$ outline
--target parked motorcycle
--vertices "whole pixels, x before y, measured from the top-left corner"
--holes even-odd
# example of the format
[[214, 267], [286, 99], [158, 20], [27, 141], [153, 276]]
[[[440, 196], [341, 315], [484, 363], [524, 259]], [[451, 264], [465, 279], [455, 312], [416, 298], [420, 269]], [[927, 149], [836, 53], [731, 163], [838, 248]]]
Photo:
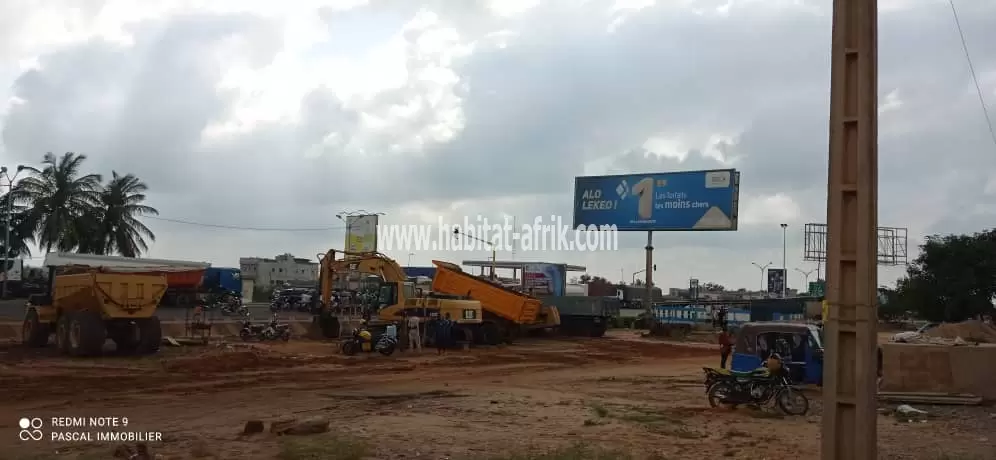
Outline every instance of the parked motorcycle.
[[221, 314], [227, 316], [231, 315], [244, 316], [249, 313], [248, 307], [237, 301], [236, 302], [226, 303], [219, 306], [218, 308]]
[[286, 323], [280, 323], [278, 320], [276, 315], [273, 315], [270, 322], [263, 331], [262, 336], [263, 340], [275, 340], [279, 339], [285, 341], [289, 341], [291, 333], [290, 332], [290, 325]]
[[710, 405], [716, 407], [723, 405], [734, 407], [743, 404], [747, 405], [762, 406], [774, 401], [780, 410], [789, 415], [805, 415], [809, 408], [808, 398], [791, 383], [788, 370], [777, 355], [773, 355], [769, 360], [767, 367], [747, 372], [740, 372], [704, 367], [706, 392]]
[[270, 328], [270, 324], [253, 324], [250, 315], [246, 314], [243, 317], [239, 335], [243, 341], [249, 341], [254, 339], [263, 340], [265, 332]]
[[372, 340], [372, 335], [365, 329], [359, 328], [354, 330], [351, 337], [342, 342], [340, 348], [342, 353], [348, 356], [352, 356], [362, 351], [371, 352], [378, 352], [386, 356], [390, 356], [397, 349], [398, 343], [397, 339], [386, 334], [382, 335], [373, 346], [365, 350], [363, 346], [365, 343], [369, 344]]

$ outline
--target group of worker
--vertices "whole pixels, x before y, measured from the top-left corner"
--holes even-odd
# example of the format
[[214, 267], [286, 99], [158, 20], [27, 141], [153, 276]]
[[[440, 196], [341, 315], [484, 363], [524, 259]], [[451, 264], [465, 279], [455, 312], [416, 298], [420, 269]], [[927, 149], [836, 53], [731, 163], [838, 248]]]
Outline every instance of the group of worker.
[[405, 312], [403, 322], [405, 335], [407, 335], [407, 349], [413, 351], [421, 352], [423, 348], [423, 342], [427, 332], [430, 328], [433, 332], [434, 344], [437, 350], [437, 354], [444, 354], [446, 349], [452, 346], [453, 342], [453, 328], [455, 323], [448, 312], [443, 317], [435, 318], [425, 321], [425, 319], [409, 312]]

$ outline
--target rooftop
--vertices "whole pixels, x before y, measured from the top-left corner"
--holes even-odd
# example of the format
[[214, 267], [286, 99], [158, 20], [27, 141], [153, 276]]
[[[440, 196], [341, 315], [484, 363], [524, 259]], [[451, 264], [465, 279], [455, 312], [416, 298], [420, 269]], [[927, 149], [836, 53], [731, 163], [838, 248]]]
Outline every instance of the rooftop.
[[[571, 272], [585, 272], [587, 271], [586, 267], [574, 265], [555, 263], [528, 261], [495, 261], [494, 264], [495, 268], [502, 269], [524, 269], [526, 265], [541, 264], [560, 265], [565, 267], [566, 271]], [[466, 260], [461, 262], [461, 265], [473, 267], [492, 267], [492, 261], [488, 260]]]

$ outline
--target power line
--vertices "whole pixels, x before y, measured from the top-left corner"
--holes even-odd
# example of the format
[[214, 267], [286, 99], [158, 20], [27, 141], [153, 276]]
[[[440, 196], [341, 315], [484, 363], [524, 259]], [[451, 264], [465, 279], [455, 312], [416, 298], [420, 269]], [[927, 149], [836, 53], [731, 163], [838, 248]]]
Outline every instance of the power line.
[[953, 0], [948, 0], [953, 16], [956, 27], [959, 34], [962, 46], [967, 62], [971, 74], [984, 115], [994, 147], [996, 147], [996, 132], [985, 101], [984, 94], [980, 85], [968, 47], [964, 32]]
[[214, 228], [234, 230], [253, 231], [284, 232], [323, 232], [341, 230], [346, 230], [346, 226], [321, 227], [313, 228], [288, 228], [262, 227], [244, 226], [220, 224], [206, 223], [180, 219], [175, 219], [156, 216], [146, 215], [141, 217], [156, 220], [186, 225], [210, 228]]

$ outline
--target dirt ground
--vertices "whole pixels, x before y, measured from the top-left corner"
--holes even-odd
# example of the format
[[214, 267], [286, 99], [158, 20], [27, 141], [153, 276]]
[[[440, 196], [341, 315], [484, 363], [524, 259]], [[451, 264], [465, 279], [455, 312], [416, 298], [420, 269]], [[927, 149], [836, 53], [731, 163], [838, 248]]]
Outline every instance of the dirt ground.
[[[106, 357], [79, 361], [10, 345], [0, 348], [0, 459], [111, 459], [114, 443], [49, 441], [50, 430], [42, 441], [19, 441], [18, 419], [40, 417], [48, 425], [51, 417], [128, 417], [128, 431], [162, 432], [163, 441], [148, 443], [151, 451], [165, 459], [515, 459], [757, 459], [818, 458], [821, 405], [818, 390], [811, 390], [812, 408], [808, 417], [783, 417], [772, 410], [710, 409], [702, 391], [701, 367], [718, 364], [714, 345], [677, 344], [639, 338], [634, 332], [622, 331], [601, 339], [532, 339], [507, 347], [452, 351], [441, 357], [433, 353], [348, 357], [336, 354], [334, 344], [301, 340], [269, 345], [224, 344], [164, 349], [158, 356], [141, 358]], [[880, 459], [996, 459], [996, 407], [916, 406], [931, 413], [927, 421], [910, 423], [883, 413], [878, 416]], [[330, 433], [302, 436], [240, 435], [245, 421], [324, 417], [333, 423]]]

